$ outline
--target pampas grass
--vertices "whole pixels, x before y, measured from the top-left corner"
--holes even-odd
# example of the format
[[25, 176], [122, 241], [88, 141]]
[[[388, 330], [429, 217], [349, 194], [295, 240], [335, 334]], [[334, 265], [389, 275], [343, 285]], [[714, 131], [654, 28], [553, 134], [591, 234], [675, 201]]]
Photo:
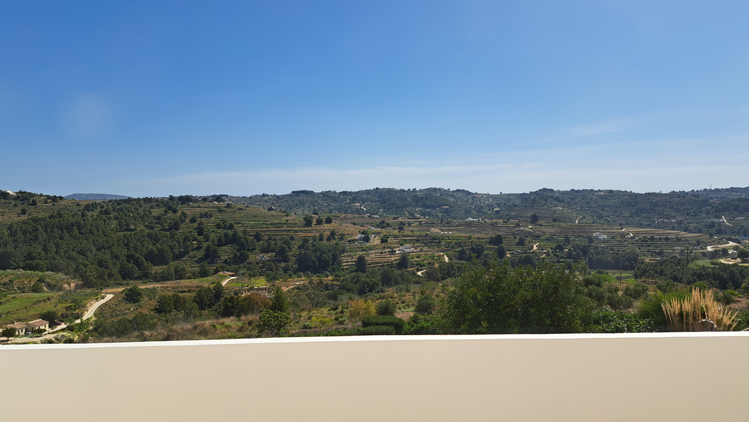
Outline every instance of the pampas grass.
[[692, 331], [693, 324], [704, 319], [709, 319], [714, 322], [720, 331], [731, 331], [737, 324], [737, 313], [729, 310], [725, 306], [721, 306], [715, 299], [712, 291], [704, 292], [697, 288], [694, 288], [689, 296], [683, 298], [675, 297], [663, 301], [661, 305], [664, 314], [670, 331]]

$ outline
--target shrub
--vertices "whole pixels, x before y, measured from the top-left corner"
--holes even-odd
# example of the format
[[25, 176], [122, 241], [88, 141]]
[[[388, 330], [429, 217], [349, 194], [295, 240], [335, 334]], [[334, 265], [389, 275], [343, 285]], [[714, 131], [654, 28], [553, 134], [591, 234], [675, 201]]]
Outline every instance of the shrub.
[[270, 309], [267, 309], [260, 314], [259, 319], [259, 323], [261, 330], [271, 336], [275, 336], [281, 334], [285, 328], [290, 322], [290, 318], [288, 314], [284, 312], [275, 311]]
[[405, 334], [414, 335], [439, 334], [442, 332], [441, 327], [441, 322], [437, 317], [429, 315], [414, 314], [414, 315], [405, 326], [404, 331]]
[[349, 302], [349, 311], [348, 309], [349, 318], [353, 320], [360, 320], [363, 318], [371, 316], [375, 314], [375, 305], [370, 301], [366, 301], [362, 299], [357, 299]]
[[354, 336], [359, 335], [359, 328], [352, 328], [348, 329], [336, 329], [330, 330], [321, 335], [325, 336]]
[[728, 290], [724, 290], [718, 294], [717, 300], [725, 305], [729, 305], [733, 303], [735, 299], [734, 295]]
[[137, 286], [131, 286], [123, 291], [124, 296], [124, 300], [130, 303], [137, 303], [141, 301], [143, 297], [143, 291]]
[[631, 308], [634, 304], [634, 299], [628, 296], [620, 295], [617, 293], [606, 293], [606, 304], [613, 310], [617, 311]]
[[289, 304], [285, 293], [281, 287], [277, 286], [274, 290], [274, 294], [271, 302], [270, 309], [274, 311], [279, 312], [288, 313], [289, 308]]
[[639, 299], [646, 295], [649, 289], [647, 285], [638, 282], [632, 285], [628, 285], [624, 288], [623, 295], [630, 297], [635, 300]]
[[604, 273], [603, 274], [599, 273], [594, 273], [583, 277], [583, 282], [586, 287], [593, 286], [602, 287], [608, 283], [612, 283], [616, 280], [614, 278]]
[[366, 317], [362, 319], [362, 326], [366, 328], [367, 327], [380, 326], [388, 326], [394, 329], [396, 334], [402, 334], [404, 327], [405, 322], [401, 319], [393, 316], [372, 316], [370, 317]]
[[638, 314], [641, 318], [652, 320], [658, 329], [666, 329], [667, 323], [665, 315], [662, 308], [663, 303], [668, 300], [672, 300], [676, 298], [683, 299], [689, 294], [686, 290], [674, 290], [667, 293], [658, 292], [641, 301], [638, 306]]
[[398, 334], [393, 326], [368, 326], [362, 328], [358, 330], [358, 335], [393, 335]]
[[433, 296], [427, 293], [419, 297], [415, 309], [415, 313], [418, 314], [427, 315], [432, 314], [436, 305], [436, 302]]
[[639, 315], [625, 312], [611, 312], [607, 310], [595, 313], [592, 318], [593, 327], [592, 331], [606, 333], [634, 333], [651, 332], [655, 331], [655, 326], [651, 320], [642, 318]]
[[377, 315], [384, 316], [395, 316], [396, 306], [389, 298], [378, 303], [376, 310]]

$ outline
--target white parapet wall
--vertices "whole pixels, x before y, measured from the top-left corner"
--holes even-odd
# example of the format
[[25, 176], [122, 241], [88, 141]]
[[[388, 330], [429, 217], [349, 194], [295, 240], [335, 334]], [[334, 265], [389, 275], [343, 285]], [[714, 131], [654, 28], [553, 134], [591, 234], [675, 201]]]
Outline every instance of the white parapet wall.
[[302, 338], [140, 343], [0, 346], [0, 421], [379, 421], [749, 421], [749, 332], [621, 335], [415, 336], [324, 338]]

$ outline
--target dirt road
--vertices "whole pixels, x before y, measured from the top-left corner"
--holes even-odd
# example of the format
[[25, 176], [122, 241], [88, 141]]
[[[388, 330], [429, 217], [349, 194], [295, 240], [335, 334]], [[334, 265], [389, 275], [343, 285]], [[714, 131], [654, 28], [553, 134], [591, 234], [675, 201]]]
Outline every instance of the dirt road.
[[717, 245], [707, 246], [707, 251], [712, 251], [717, 249], [726, 248], [738, 245], [738, 244], [731, 241], [729, 241], [728, 244], [722, 245]]
[[[10, 339], [7, 343], [9, 344], [14, 343], [37, 343], [47, 339], [50, 339], [54, 337], [62, 330], [68, 326], [68, 324], [63, 323], [51, 330], [47, 333], [39, 337], [33, 337], [29, 338], [25, 337], [15, 338]], [[83, 320], [90, 319], [101, 305], [113, 298], [114, 294], [107, 294], [104, 298], [91, 304], [86, 312], [81, 319], [75, 320], [75, 323], [79, 323]]]
[[92, 304], [87, 311], [80, 320], [76, 320], [76, 324], [82, 320], [86, 320], [92, 317], [97, 309], [103, 304], [112, 299], [114, 295], [112, 294], [107, 294], [104, 298]]

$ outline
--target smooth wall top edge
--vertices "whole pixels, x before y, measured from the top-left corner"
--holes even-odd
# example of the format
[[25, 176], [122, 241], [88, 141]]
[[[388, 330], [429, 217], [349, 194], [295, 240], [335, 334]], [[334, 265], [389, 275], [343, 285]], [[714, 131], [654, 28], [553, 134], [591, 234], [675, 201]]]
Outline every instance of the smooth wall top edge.
[[513, 341], [548, 340], [616, 339], [643, 339], [676, 338], [733, 337], [749, 337], [749, 330], [739, 332], [679, 332], [657, 333], [588, 334], [502, 334], [480, 335], [412, 335], [390, 336], [353, 336], [331, 337], [292, 337], [214, 340], [165, 341], [143, 342], [99, 343], [49, 344], [13, 344], [0, 346], [0, 352], [16, 350], [117, 348], [152, 347], [216, 346], [225, 345], [260, 344], [351, 342], [421, 341], [475, 341], [490, 340]]

